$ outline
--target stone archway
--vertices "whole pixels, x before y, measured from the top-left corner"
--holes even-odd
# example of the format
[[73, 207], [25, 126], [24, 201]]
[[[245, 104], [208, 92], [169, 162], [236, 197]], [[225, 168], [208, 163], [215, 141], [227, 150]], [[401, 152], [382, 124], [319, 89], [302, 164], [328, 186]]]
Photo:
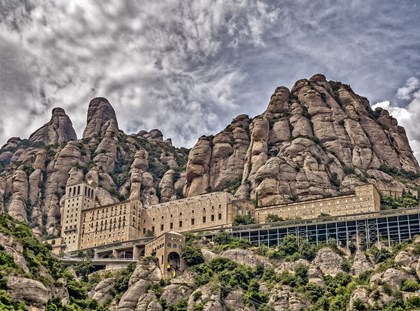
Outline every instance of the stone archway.
[[172, 252], [168, 254], [167, 260], [168, 264], [168, 268], [174, 269], [176, 270], [180, 269], [181, 261], [180, 255], [176, 252]]

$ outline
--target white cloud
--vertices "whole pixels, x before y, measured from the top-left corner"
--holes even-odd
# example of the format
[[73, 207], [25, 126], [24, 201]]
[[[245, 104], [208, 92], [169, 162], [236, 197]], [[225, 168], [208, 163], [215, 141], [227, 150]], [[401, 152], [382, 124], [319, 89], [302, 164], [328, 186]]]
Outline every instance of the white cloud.
[[[1, 141], [13, 135], [27, 136], [48, 120], [52, 106], [60, 106], [65, 108], [80, 136], [83, 130], [88, 101], [95, 96], [103, 96], [109, 99], [116, 111], [121, 128], [131, 131], [145, 129], [160, 128], [166, 137], [172, 137], [177, 145], [192, 145], [201, 134], [211, 133], [225, 126], [227, 121], [226, 116], [239, 108], [235, 98], [235, 92], [246, 76], [240, 67], [236, 67], [224, 56], [226, 44], [235, 51], [245, 44], [256, 46], [263, 45], [265, 30], [275, 22], [277, 11], [273, 7], [258, 0], [176, 1], [145, 1], [141, 3], [134, 1], [109, 1], [100, 3], [92, 1], [72, 1], [49, 5], [40, 0], [33, 0], [30, 14], [23, 8], [13, 7], [5, 8], [14, 12], [14, 17], [0, 23], [0, 37], [5, 36], [14, 42], [13, 49], [8, 53], [10, 58], [17, 54], [22, 56], [13, 65], [18, 73], [20, 64], [24, 67], [21, 76], [17, 77], [16, 88], [9, 91], [9, 99], [2, 104], [8, 107], [3, 116], [3, 127], [8, 130], [0, 136]], [[11, 77], [4, 74], [4, 69], [11, 60], [4, 57], [0, 64], [0, 89], [13, 82]], [[15, 126], [16, 114], [21, 116], [24, 126]], [[27, 91], [20, 89], [26, 78], [29, 84]], [[6, 52], [0, 48], [0, 56]], [[44, 105], [41, 93], [45, 93]], [[36, 112], [37, 118], [29, 117]], [[18, 29], [13, 28], [15, 23], [19, 25]], [[234, 40], [237, 46], [229, 45]]]
[[[83, 132], [86, 120], [87, 104], [93, 96], [103, 96], [109, 99], [116, 111], [121, 129], [130, 132], [160, 128], [166, 137], [172, 137], [175, 144], [191, 146], [202, 134], [213, 134], [222, 129], [239, 113], [254, 115], [263, 111], [275, 87], [281, 84], [291, 87], [293, 82], [318, 72], [326, 74], [327, 78], [350, 83], [355, 91], [371, 99], [390, 98], [402, 79], [417, 71], [420, 60], [418, 34], [419, 19], [412, 8], [390, 2], [353, 0], [326, 1], [207, 0], [127, 1], [109, 0], [103, 1], [85, 0], [53, 1], [41, 0], [11, 1], [0, 0], [0, 103], [1, 107], [0, 144], [12, 136], [26, 137], [49, 119], [51, 109], [56, 106], [62, 106], [70, 116], [79, 135]], [[414, 91], [402, 92], [402, 96], [413, 96]]]
[[420, 84], [419, 80], [415, 77], [410, 77], [406, 82], [405, 86], [402, 87], [398, 89], [396, 97], [403, 100], [410, 100], [411, 98], [412, 93], [417, 89], [419, 89], [420, 85]]

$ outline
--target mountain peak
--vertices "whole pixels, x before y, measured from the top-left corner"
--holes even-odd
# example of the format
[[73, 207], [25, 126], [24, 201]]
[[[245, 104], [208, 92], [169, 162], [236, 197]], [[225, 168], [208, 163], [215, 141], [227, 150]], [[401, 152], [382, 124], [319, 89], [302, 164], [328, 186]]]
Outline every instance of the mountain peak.
[[52, 115], [51, 120], [40, 128], [30, 135], [29, 140], [33, 142], [42, 142], [47, 145], [54, 144], [58, 144], [72, 140], [76, 140], [77, 136], [75, 132], [70, 119], [65, 112], [64, 108], [57, 107], [52, 110]]
[[118, 131], [118, 124], [115, 112], [112, 106], [106, 98], [102, 97], [96, 97], [90, 101], [88, 110], [87, 119], [87, 124], [83, 134], [83, 138], [91, 137], [97, 134], [102, 133], [109, 129], [116, 130]]

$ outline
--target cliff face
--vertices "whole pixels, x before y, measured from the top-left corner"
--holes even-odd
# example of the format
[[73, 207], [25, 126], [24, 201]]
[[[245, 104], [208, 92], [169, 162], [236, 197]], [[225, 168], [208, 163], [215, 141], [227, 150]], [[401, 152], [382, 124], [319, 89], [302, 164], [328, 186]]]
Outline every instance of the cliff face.
[[297, 81], [290, 91], [285, 87], [278, 87], [272, 96], [266, 110], [263, 114], [251, 119], [244, 115], [239, 116], [224, 130], [213, 137], [201, 137], [190, 153], [187, 166], [187, 179], [186, 196], [193, 196], [209, 190], [220, 190], [233, 185], [240, 186], [236, 192], [236, 196], [242, 198], [255, 197], [257, 192], [261, 204], [272, 204], [289, 200], [317, 198], [349, 191], [356, 185], [368, 182], [375, 184], [381, 191], [391, 190], [401, 192], [408, 187], [416, 188], [418, 175], [420, 168], [414, 157], [404, 130], [386, 110], [372, 110], [367, 99], [355, 94], [348, 85], [326, 80], [323, 75], [317, 74], [310, 78]]
[[170, 139], [163, 140], [163, 134], [157, 129], [128, 135], [119, 129], [115, 111], [107, 99], [99, 97], [92, 99], [88, 107], [86, 127], [82, 139], [77, 140], [69, 118], [61, 108], [54, 109], [51, 121], [32, 134], [30, 139], [11, 138], [0, 150], [0, 208], [17, 219], [29, 222], [38, 235], [59, 235], [62, 199], [66, 185], [84, 180], [99, 187], [97, 200], [99, 204], [107, 204], [129, 198], [139, 198], [146, 205], [214, 191], [230, 191], [240, 198], [254, 198], [258, 195], [261, 205], [335, 195], [352, 190], [357, 185], [368, 182], [375, 184], [379, 190], [397, 192], [417, 189], [420, 168], [412, 153], [404, 130], [386, 110], [372, 111], [366, 98], [356, 95], [349, 86], [337, 82], [327, 81], [323, 75], [316, 75], [309, 79], [297, 81], [291, 90], [279, 86], [271, 97], [266, 112], [251, 119], [246, 115], [239, 115], [221, 132], [213, 136], [202, 136], [191, 150], [173, 147]]

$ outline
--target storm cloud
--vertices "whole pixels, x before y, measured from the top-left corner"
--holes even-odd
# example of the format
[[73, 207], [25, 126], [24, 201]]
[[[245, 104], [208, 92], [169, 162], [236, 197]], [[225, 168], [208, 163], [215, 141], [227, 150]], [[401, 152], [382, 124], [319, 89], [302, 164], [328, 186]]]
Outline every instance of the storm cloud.
[[[292, 86], [295, 81], [318, 72], [323, 73], [330, 79], [349, 83], [356, 92], [369, 98], [371, 102], [400, 101], [399, 105], [410, 109], [420, 73], [420, 38], [418, 31], [420, 24], [420, 10], [415, 1], [392, 2], [388, 1], [285, 1], [239, 0], [153, 1], [55, 1], [30, 0], [22, 1], [0, 0], [0, 144], [13, 136], [25, 137], [49, 120], [52, 107], [63, 107], [69, 115], [79, 136], [84, 129], [88, 102], [95, 96], [107, 97], [116, 110], [120, 127], [128, 133], [158, 128], [178, 146], [191, 146], [200, 135], [218, 132], [240, 113], [246, 113], [252, 116], [263, 112], [271, 94], [278, 85]], [[413, 133], [407, 132], [413, 140]]]

